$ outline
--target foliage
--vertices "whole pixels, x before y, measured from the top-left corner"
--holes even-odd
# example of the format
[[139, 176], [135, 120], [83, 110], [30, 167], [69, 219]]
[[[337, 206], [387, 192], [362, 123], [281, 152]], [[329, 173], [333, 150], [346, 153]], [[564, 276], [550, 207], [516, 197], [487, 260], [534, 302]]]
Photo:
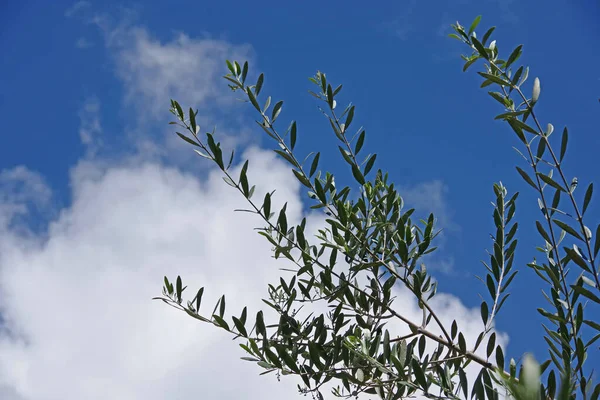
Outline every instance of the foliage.
[[[288, 224], [285, 205], [277, 211], [271, 207], [272, 192], [259, 199], [253, 198], [254, 190], [246, 176], [250, 163], [246, 160], [238, 177], [229, 172], [235, 154], [226, 159], [213, 131], [201, 137], [193, 108], [187, 112], [173, 99], [171, 110], [187, 133], [176, 133], [199, 155], [214, 162], [223, 173], [223, 179], [247, 200], [250, 212], [259, 215], [266, 225], [258, 231], [272, 244], [275, 258], [285, 258], [295, 265], [291, 274], [268, 288], [268, 298], [263, 300], [278, 316], [278, 320], [266, 321], [262, 310], [250, 319], [246, 308], [227, 322], [225, 296], [221, 297], [211, 314], [200, 314], [203, 287], [191, 301], [184, 302], [181, 276], [173, 283], [165, 276], [162, 297], [156, 297], [196, 319], [216, 326], [243, 340], [240, 345], [248, 354], [244, 359], [258, 364], [268, 372], [298, 375], [304, 384], [298, 389], [322, 400], [324, 387], [329, 381], [335, 396], [350, 397], [363, 393], [376, 394], [383, 399], [397, 399], [419, 394], [432, 398], [460, 398], [495, 399], [507, 394], [517, 399], [567, 398], [599, 399], [600, 385], [592, 383], [592, 371], [584, 364], [588, 353], [600, 335], [600, 324], [585, 318], [586, 308], [600, 305], [600, 286], [597, 258], [600, 247], [600, 224], [594, 235], [583, 219], [592, 197], [593, 183], [588, 185], [580, 202], [576, 197], [577, 178], [568, 179], [562, 167], [570, 134], [565, 127], [557, 150], [551, 142], [552, 123], [544, 129], [535, 111], [541, 90], [539, 78], [534, 79], [531, 97], [523, 92], [530, 68], [515, 65], [522, 53], [521, 44], [502, 60], [495, 40], [490, 41], [494, 26], [479, 39], [475, 33], [480, 16], [467, 29], [456, 23], [452, 37], [471, 48], [472, 54], [464, 57], [464, 72], [481, 59], [484, 63], [481, 86], [497, 88], [487, 93], [505, 109], [495, 119], [505, 121], [520, 141], [528, 170], [517, 167], [518, 174], [537, 192], [542, 219], [535, 224], [544, 244], [538, 248], [544, 259], [527, 264], [543, 280], [550, 311], [538, 309], [546, 321], [544, 327], [549, 359], [539, 365], [530, 356], [525, 356], [518, 374], [515, 359], [507, 361], [493, 331], [495, 318], [510, 294], [506, 291], [518, 272], [513, 265], [518, 224], [513, 221], [518, 193], [510, 195], [501, 182], [493, 186], [495, 197], [493, 219], [496, 229], [483, 280], [490, 297], [481, 303], [482, 329], [474, 344], [468, 344], [457, 322], [445, 327], [430, 304], [438, 285], [422, 263], [422, 257], [436, 249], [432, 245], [437, 233], [434, 216], [417, 222], [411, 219], [415, 209], [405, 209], [402, 198], [384, 171], [374, 169], [377, 154], [363, 155], [365, 129], [354, 129], [355, 107], [351, 104], [339, 113], [336, 99], [343, 85], [335, 87], [321, 71], [309, 79], [317, 89], [309, 92], [322, 103], [322, 111], [339, 142], [338, 149], [360, 191], [352, 198], [350, 187], [338, 188], [334, 175], [320, 170], [320, 153], [312, 153], [301, 162], [294, 151], [299, 130], [294, 120], [282, 135], [276, 122], [282, 113], [283, 101], [271, 105], [271, 96], [259, 102], [265, 75], [260, 74], [255, 84], [247, 85], [248, 63], [226, 62], [229, 72], [225, 77], [233, 91], [241, 92], [260, 117], [257, 123], [277, 145], [276, 153], [291, 166], [293, 175], [305, 187], [313, 209], [325, 209], [327, 224], [313, 240], [305, 235], [306, 219], [296, 226]], [[400, 285], [414, 295], [422, 312], [422, 321], [410, 320], [394, 307], [394, 290]], [[301, 317], [299, 311], [306, 304], [324, 304], [332, 310]], [[464, 369], [473, 364], [481, 370], [474, 381], [469, 382]], [[401, 337], [392, 328], [392, 322], [408, 326], [410, 333]], [[568, 208], [558, 207], [565, 197]]]

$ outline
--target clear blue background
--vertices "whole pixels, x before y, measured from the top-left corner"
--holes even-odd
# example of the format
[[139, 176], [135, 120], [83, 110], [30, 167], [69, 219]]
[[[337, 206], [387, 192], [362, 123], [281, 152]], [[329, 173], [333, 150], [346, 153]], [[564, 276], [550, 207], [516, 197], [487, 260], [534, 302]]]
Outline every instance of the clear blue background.
[[[340, 172], [343, 165], [336, 151], [334, 138], [307, 91], [311, 86], [306, 78], [321, 69], [332, 82], [345, 84], [341, 99], [357, 104], [356, 122], [367, 127], [366, 151], [378, 153], [378, 167], [390, 171], [392, 181], [407, 185], [439, 179], [450, 188], [446, 200], [461, 231], [448, 234], [444, 251], [455, 256], [454, 273], [439, 275], [440, 290], [458, 295], [469, 307], [480, 304], [476, 291], [485, 294], [487, 290], [472, 275], [484, 273], [479, 260], [486, 258], [485, 249], [491, 247], [493, 183], [502, 180], [510, 192], [521, 191], [517, 214], [520, 224], [517, 266], [521, 271], [512, 286], [512, 295], [496, 323], [499, 329], [510, 333], [509, 355], [518, 356], [526, 351], [534, 351], [538, 359], [545, 359], [540, 317], [534, 308], [545, 305], [538, 278], [524, 265], [534, 257], [543, 258], [533, 248], [541, 243], [533, 222], [540, 216], [532, 190], [519, 178], [513, 166], [524, 163], [511, 148], [519, 143], [507, 125], [492, 118], [503, 109], [479, 87], [478, 67], [463, 74], [460, 56], [467, 48], [446, 36], [456, 19], [467, 27], [476, 15], [483, 14], [479, 34], [492, 25], [497, 26], [494, 37], [505, 57], [517, 44], [525, 44], [521, 62], [531, 66], [530, 81], [525, 87], [528, 92], [535, 75], [542, 80], [542, 96], [537, 110], [543, 123], [553, 122], [557, 137], [567, 124], [571, 133], [565, 169], [570, 177], [578, 176], [580, 197], [590, 180], [598, 180], [597, 152], [600, 147], [600, 68], [600, 7], [598, 1], [465, 1], [428, 1], [414, 2], [308, 1], [297, 2], [251, 1], [208, 2], [152, 1], [134, 3], [106, 1], [93, 5], [98, 11], [115, 12], [126, 6], [138, 11], [139, 19], [159, 40], [170, 40], [177, 30], [194, 37], [207, 34], [238, 44], [252, 44], [259, 64], [252, 67], [266, 73], [266, 91], [286, 102], [286, 117], [299, 120], [299, 155], [318, 149], [334, 157], [326, 160], [331, 170]], [[0, 139], [0, 170], [23, 164], [44, 174], [58, 194], [57, 207], [69, 205], [68, 170], [84, 152], [78, 136], [80, 104], [92, 93], [101, 100], [103, 125], [108, 135], [120, 132], [127, 119], [121, 109], [122, 90], [102, 45], [81, 51], [74, 46], [75, 39], [83, 34], [100, 43], [99, 32], [74, 20], [67, 20], [63, 13], [73, 3], [62, 1], [11, 1], [0, 4], [0, 119], [3, 124]], [[600, 210], [595, 199], [588, 212], [590, 221], [599, 221]], [[108, 136], [105, 141], [118, 143], [121, 138]], [[600, 364], [593, 357], [587, 363]], [[168, 117], [168, 98], [164, 113]]]

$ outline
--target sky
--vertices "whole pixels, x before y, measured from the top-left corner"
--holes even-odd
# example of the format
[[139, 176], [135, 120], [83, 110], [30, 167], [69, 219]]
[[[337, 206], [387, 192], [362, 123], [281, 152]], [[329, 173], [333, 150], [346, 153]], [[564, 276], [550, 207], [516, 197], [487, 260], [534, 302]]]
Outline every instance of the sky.
[[[298, 222], [306, 215], [313, 233], [323, 224], [324, 215], [308, 210], [307, 196], [284, 163], [272, 152], [273, 144], [255, 124], [251, 108], [237, 101], [221, 77], [226, 73], [225, 59], [249, 60], [252, 79], [264, 71], [266, 78], [263, 91], [286, 102], [279, 121], [298, 120], [298, 155], [321, 150], [323, 165], [347, 185], [353, 182], [337, 152], [335, 138], [307, 91], [311, 86], [307, 79], [319, 70], [344, 87], [338, 101], [356, 104], [355, 124], [367, 128], [366, 152], [378, 153], [377, 167], [389, 172], [405, 201], [422, 215], [434, 212], [444, 233], [427, 267], [440, 283], [436, 306], [445, 321], [457, 320], [472, 344], [480, 328], [478, 295], [488, 290], [474, 277], [485, 273], [481, 262], [491, 246], [493, 183], [501, 180], [511, 193], [520, 192], [516, 216], [520, 224], [515, 268], [520, 270], [496, 324], [508, 358], [530, 352], [545, 360], [542, 321], [535, 308], [545, 306], [539, 279], [524, 264], [539, 256], [535, 220], [540, 218], [536, 197], [515, 171], [515, 164], [525, 167], [512, 147], [519, 143], [506, 124], [492, 119], [503, 110], [481, 88], [475, 70], [462, 73], [464, 45], [447, 37], [455, 20], [468, 26], [476, 15], [484, 15], [478, 33], [493, 25], [499, 50], [506, 55], [518, 44], [525, 45], [521, 62], [531, 67], [527, 91], [537, 75], [543, 88], [537, 108], [543, 124], [552, 123], [559, 133], [566, 124], [571, 135], [565, 166], [568, 176], [577, 176], [581, 189], [600, 177], [595, 163], [600, 119], [600, 54], [595, 50], [600, 36], [600, 6], [597, 2], [486, 0], [382, 2], [376, 5], [359, 2], [245, 2], [5, 1], [0, 4], [0, 119], [3, 123], [0, 144], [0, 398], [13, 400], [96, 399], [185, 399], [200, 395], [210, 399], [274, 399], [298, 397], [295, 380], [289, 377], [259, 376], [260, 368], [238, 359], [244, 352], [224, 333], [150, 299], [161, 293], [162, 277], [181, 275], [191, 287], [206, 286], [209, 300], [226, 293], [230, 310], [259, 310], [268, 283], [277, 282], [282, 262], [271, 259], [270, 245], [253, 230], [262, 221], [232, 210], [244, 207], [243, 199], [222, 181], [219, 173], [173, 134], [168, 99], [197, 108], [203, 131], [215, 129], [224, 149], [236, 149], [236, 168], [250, 158], [249, 176], [260, 194], [277, 188], [276, 205], [288, 201], [288, 219]], [[396, 291], [407, 315], [419, 316], [415, 303], [398, 287]], [[599, 221], [600, 207], [592, 200], [588, 221]]]

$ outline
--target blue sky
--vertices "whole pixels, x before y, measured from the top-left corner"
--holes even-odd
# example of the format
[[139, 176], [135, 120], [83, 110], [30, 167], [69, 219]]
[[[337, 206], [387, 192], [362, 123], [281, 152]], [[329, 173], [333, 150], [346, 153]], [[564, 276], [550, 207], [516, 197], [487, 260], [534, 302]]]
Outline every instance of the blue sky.
[[[269, 149], [273, 146], [255, 126], [250, 108], [236, 102], [219, 76], [226, 72], [224, 58], [250, 59], [252, 74], [266, 73], [265, 93], [286, 101], [282, 117], [299, 121], [299, 155], [321, 150], [328, 169], [351, 181], [336, 150], [335, 139], [307, 90], [311, 88], [307, 78], [321, 69], [332, 82], [345, 84], [340, 100], [357, 105], [356, 122], [367, 129], [366, 151], [378, 153], [378, 167], [388, 171], [417, 211], [436, 212], [445, 231], [440, 250], [429, 267], [440, 281], [440, 290], [459, 298], [466, 307], [475, 307], [486, 290], [472, 275], [484, 273], [479, 260], [486, 258], [485, 248], [491, 248], [493, 183], [501, 180], [510, 192], [521, 191], [516, 217], [520, 224], [517, 266], [521, 271], [512, 285], [512, 294], [497, 321], [497, 328], [509, 335], [508, 354], [516, 357], [529, 350], [544, 358], [541, 321], [535, 309], [545, 304], [536, 275], [523, 265], [537, 255], [533, 247], [540, 244], [533, 221], [540, 216], [534, 195], [514, 170], [521, 158], [511, 148], [519, 144], [507, 125], [492, 119], [503, 110], [480, 88], [475, 66], [467, 74], [462, 72], [463, 45], [447, 37], [456, 19], [466, 26], [479, 14], [483, 15], [479, 31], [496, 25], [495, 40], [505, 56], [518, 44], [525, 45], [521, 63], [531, 66], [529, 90], [533, 77], [540, 77], [542, 90], [538, 111], [544, 124], [552, 122], [558, 135], [566, 124], [571, 134], [565, 167], [569, 176], [577, 176], [581, 189], [599, 177], [595, 161], [600, 138], [596, 133], [600, 124], [600, 54], [595, 50], [600, 36], [600, 4], [591, 0], [576, 2], [557, 0], [524, 2], [463, 0], [452, 2], [384, 2], [375, 6], [361, 2], [181, 2], [120, 2], [14, 1], [0, 5], [0, 88], [0, 117], [4, 125], [0, 140], [1, 202], [5, 237], [28, 242], [21, 253], [0, 258], [7, 325], [31, 340], [45, 332], [21, 322], [24, 310], [13, 307], [19, 287], [7, 277], [30, 277], [37, 280], [70, 257], [63, 252], [49, 254], [54, 239], [73, 227], [79, 210], [94, 211], [80, 205], [82, 198], [104, 199], [102, 190], [110, 190], [110, 177], [154, 177], [175, 174], [182, 184], [193, 186], [192, 172], [208, 186], [213, 175], [167, 127], [169, 97], [200, 108], [204, 128], [211, 129], [215, 123], [231, 146]], [[26, 384], [34, 375], [22, 374], [0, 381], [18, 399], [44, 399]], [[28, 258], [34, 256], [37, 274], [11, 275], [12, 263], [22, 262], [25, 272]], [[129, 191], [126, 179], [122, 188], [100, 205], [117, 209]], [[600, 217], [598, 203], [594, 200], [588, 212], [590, 225]], [[131, 255], [118, 260], [125, 269], [144, 260]], [[181, 273], [173, 266], [161, 271], [159, 265], [151, 277]], [[101, 249], [84, 255], [77, 271], [85, 277], [86, 261]], [[22, 366], [33, 359], [26, 347], [20, 350]], [[29, 206], [30, 214], [14, 214], [21, 205]], [[72, 246], [88, 247], [74, 234]], [[82, 227], [99, 221], [82, 217]], [[140, 392], [131, 391], [122, 398], [138, 398]], [[183, 326], [194, 325], [193, 320], [176, 321]], [[154, 280], [156, 295], [160, 290], [160, 279]], [[27, 296], [34, 299], [36, 285]], [[240, 215], [226, 214], [226, 221]], [[161, 224], [145, 221], [150, 228]]]

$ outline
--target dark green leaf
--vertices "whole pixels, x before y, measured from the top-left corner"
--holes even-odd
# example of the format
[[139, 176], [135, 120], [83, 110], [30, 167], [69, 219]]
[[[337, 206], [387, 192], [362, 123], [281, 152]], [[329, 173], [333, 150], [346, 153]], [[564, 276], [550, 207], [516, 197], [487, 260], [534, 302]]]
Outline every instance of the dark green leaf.
[[522, 52], [521, 50], [523, 46], [524, 45], [520, 45], [516, 47], [510, 55], [506, 62], [505, 67], [506, 68], [507, 68], [514, 62], [519, 58]]
[[495, 27], [492, 27], [488, 29], [488, 30], [484, 35], [481, 42], [484, 46], [486, 45], [487, 41], [491, 35], [492, 33], [495, 29]]
[[257, 81], [255, 88], [255, 95], [258, 96], [262, 88], [264, 81], [264, 75], [265, 74], [261, 73], [258, 78]]
[[571, 286], [575, 292], [599, 304], [600, 304], [600, 298], [590, 291], [582, 286], [576, 285], [571, 285]]
[[561, 163], [563, 159], [566, 152], [568, 141], [568, 130], [566, 126], [563, 131], [561, 142], [560, 155], [559, 160]]
[[365, 136], [365, 132], [363, 129], [360, 133], [355, 146], [355, 151], [354, 149], [355, 154], [358, 154], [362, 148], [364, 143]]
[[516, 168], [519, 173], [525, 181], [529, 184], [535, 189], [537, 190], [538, 189], [536, 185], [526, 172], [519, 167], [517, 166]]
[[320, 154], [320, 152], [318, 152], [313, 159], [313, 160], [311, 164], [309, 175], [309, 177], [312, 177], [316, 171], [316, 168], [317, 170]]
[[364, 169], [364, 175], [367, 176], [373, 166], [377, 156], [376, 154], [373, 154], [368, 160]]
[[470, 37], [479, 24], [481, 20], [481, 15], [480, 15], [475, 18], [470, 27], [468, 33], [468, 34]]
[[295, 146], [297, 137], [297, 128], [296, 121], [294, 121], [291, 126], [290, 133], [290, 146], [291, 150], [293, 150]]
[[479, 75], [494, 83], [501, 84], [499, 85], [506, 86], [510, 86], [510, 82], [506, 81], [502, 77], [487, 73], [479, 72], [478, 73]]
[[543, 181], [558, 190], [560, 190], [566, 192], [566, 189], [565, 189], [557, 182], [548, 176], [540, 172], [537, 172], [537, 174], [540, 178]]
[[250, 101], [257, 111], [261, 111], [255, 95], [252, 91], [250, 87], [248, 87], [246, 91], [248, 97]]
[[274, 123], [281, 111], [283, 103], [283, 101], [278, 101], [274, 106], [272, 112], [271, 123]]
[[593, 183], [590, 183], [588, 187], [584, 196], [583, 207], [582, 211], [582, 215], [585, 214], [591, 200], [593, 192]]
[[357, 182], [358, 182], [362, 185], [366, 184], [365, 183], [365, 179], [363, 175], [360, 170], [356, 164], [352, 164], [352, 171], [353, 175]]
[[182, 134], [178, 132], [175, 133], [182, 139], [188, 143], [198, 147], [201, 147], [198, 143], [193, 140], [185, 135]]
[[578, 232], [573, 229], [572, 227], [565, 223], [559, 220], [555, 219], [552, 221], [562, 229], [571, 235], [581, 240], [583, 240], [583, 239]]
[[551, 244], [552, 242], [549, 235], [548, 234], [545, 230], [542, 225], [539, 221], [536, 221], [536, 227], [538, 231], [545, 241]]

